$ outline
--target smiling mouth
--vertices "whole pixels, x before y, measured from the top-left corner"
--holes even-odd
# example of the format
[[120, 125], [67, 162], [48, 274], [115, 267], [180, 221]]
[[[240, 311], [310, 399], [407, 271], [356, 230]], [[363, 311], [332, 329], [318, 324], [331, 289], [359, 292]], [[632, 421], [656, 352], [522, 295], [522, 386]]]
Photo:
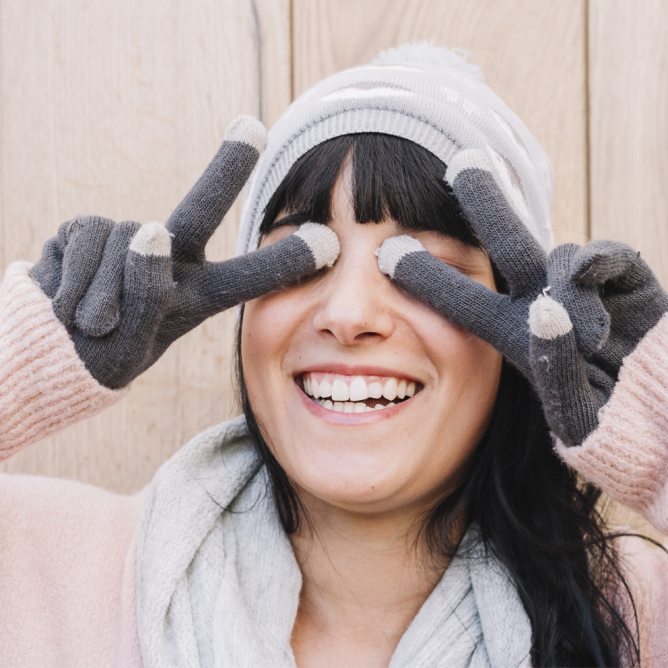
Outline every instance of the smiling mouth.
[[392, 377], [372, 376], [343, 376], [338, 374], [318, 373], [306, 373], [301, 376], [303, 392], [325, 409], [336, 412], [351, 413], [362, 413], [380, 410], [397, 405], [410, 399], [421, 389], [416, 382], [408, 379]]

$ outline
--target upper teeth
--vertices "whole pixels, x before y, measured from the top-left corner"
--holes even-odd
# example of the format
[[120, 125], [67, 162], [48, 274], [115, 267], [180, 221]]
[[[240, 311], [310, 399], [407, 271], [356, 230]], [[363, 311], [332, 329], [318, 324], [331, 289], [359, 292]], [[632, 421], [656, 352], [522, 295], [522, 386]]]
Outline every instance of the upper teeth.
[[324, 398], [330, 398], [334, 402], [359, 402], [371, 398], [378, 398], [383, 397], [389, 401], [393, 401], [397, 398], [401, 399], [414, 396], [416, 389], [415, 382], [393, 377], [385, 378], [369, 378], [368, 382], [361, 376], [350, 377], [321, 375], [320, 380], [312, 372], [303, 376], [304, 391], [315, 399]]

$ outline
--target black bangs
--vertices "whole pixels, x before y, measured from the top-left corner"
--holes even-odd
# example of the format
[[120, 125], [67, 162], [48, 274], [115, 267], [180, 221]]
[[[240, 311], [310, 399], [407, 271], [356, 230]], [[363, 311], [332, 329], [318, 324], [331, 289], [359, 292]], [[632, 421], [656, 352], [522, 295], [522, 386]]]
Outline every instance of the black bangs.
[[411, 141], [396, 136], [374, 133], [340, 136], [317, 145], [295, 163], [277, 189], [266, 207], [260, 229], [261, 236], [269, 232], [279, 215], [288, 216], [280, 220], [285, 223], [301, 223], [309, 221], [330, 224], [332, 217], [332, 195], [336, 182], [348, 159], [351, 161], [355, 218], [360, 223], [379, 223], [388, 219], [395, 219], [405, 231], [435, 231], [477, 248], [482, 246], [464, 215], [451, 188], [443, 179], [447, 166], [430, 152]]

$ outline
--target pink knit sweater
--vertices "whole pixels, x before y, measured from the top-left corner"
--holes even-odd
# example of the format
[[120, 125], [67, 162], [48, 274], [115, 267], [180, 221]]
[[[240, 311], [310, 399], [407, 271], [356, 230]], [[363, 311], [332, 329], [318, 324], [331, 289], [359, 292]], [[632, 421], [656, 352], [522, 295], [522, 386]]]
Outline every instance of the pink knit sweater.
[[[136, 537], [143, 493], [127, 498], [76, 482], [19, 475], [0, 475], [0, 667], [141, 667], [135, 604]], [[95, 414], [124, 396], [127, 390], [111, 391], [101, 386], [86, 372], [63, 325], [54, 317], [49, 300], [28, 276], [29, 264], [16, 262], [8, 270], [0, 290], [0, 459], [75, 422]], [[668, 533], [668, 315], [657, 325], [625, 363], [616, 388], [602, 415], [600, 427], [579, 447], [569, 449], [557, 443], [558, 452], [568, 464], [619, 501], [641, 512], [660, 530]], [[620, 546], [640, 613], [643, 666], [668, 667], [668, 558], [639, 539], [626, 539]]]

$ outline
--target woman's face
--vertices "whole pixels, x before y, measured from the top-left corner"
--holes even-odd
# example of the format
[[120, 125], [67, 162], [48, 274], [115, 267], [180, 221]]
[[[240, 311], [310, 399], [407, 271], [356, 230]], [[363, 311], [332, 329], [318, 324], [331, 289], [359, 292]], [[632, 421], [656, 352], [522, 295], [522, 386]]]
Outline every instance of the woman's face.
[[[458, 483], [466, 463], [486, 429], [496, 396], [503, 360], [490, 345], [449, 322], [418, 300], [408, 296], [379, 271], [375, 251], [386, 238], [403, 233], [396, 222], [358, 224], [355, 220], [350, 191], [350, 171], [345, 169], [333, 193], [331, 227], [339, 237], [342, 251], [333, 269], [301, 284], [246, 303], [242, 334], [242, 357], [245, 378], [253, 409], [266, 434], [270, 448], [305, 500], [317, 500], [343, 509], [367, 512], [386, 512], [412, 506], [421, 507]], [[433, 232], [413, 233], [432, 254], [493, 290], [493, 270], [485, 253]], [[263, 239], [263, 246], [276, 242], [297, 229], [293, 226], [277, 228]], [[390, 401], [397, 392], [413, 390], [413, 396]], [[321, 405], [306, 392], [321, 394]]]

